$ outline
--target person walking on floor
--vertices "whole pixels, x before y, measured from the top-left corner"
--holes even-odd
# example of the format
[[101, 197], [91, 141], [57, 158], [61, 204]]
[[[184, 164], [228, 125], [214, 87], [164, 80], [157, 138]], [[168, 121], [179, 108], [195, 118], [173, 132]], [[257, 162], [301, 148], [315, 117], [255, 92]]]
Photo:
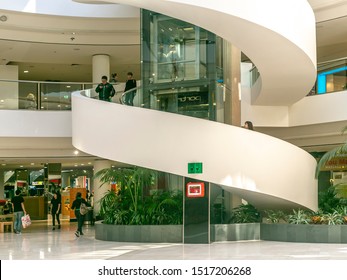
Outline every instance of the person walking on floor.
[[95, 88], [95, 90], [99, 95], [99, 100], [107, 101], [110, 102], [112, 97], [115, 95], [115, 90], [112, 84], [108, 83], [107, 80], [108, 80], [107, 76], [102, 76], [101, 80], [103, 81]]
[[85, 215], [81, 215], [80, 210], [81, 204], [84, 203], [85, 205], [89, 205], [83, 197], [82, 199], [82, 195], [81, 192], [77, 192], [76, 195], [76, 197], [72, 204], [71, 209], [74, 210], [75, 215], [77, 220], [77, 224], [78, 224], [75, 234], [78, 238], [80, 235], [84, 235], [82, 229], [84, 222]]
[[22, 228], [22, 217], [27, 214], [25, 208], [24, 203], [24, 199], [21, 195], [21, 192], [18, 188], [15, 193], [15, 197], [12, 198], [11, 201], [14, 213], [15, 220], [14, 223], [14, 232], [17, 234], [21, 234]]
[[133, 106], [133, 100], [136, 94], [136, 89], [137, 85], [136, 81], [133, 77], [133, 73], [132, 72], [128, 72], [127, 75], [127, 79], [124, 91], [126, 93], [125, 96], [125, 104], [128, 105]]
[[55, 218], [57, 221], [58, 225], [58, 229], [62, 228], [61, 227], [59, 216], [60, 216], [61, 206], [61, 198], [56, 191], [53, 195], [53, 197], [51, 200], [51, 205], [52, 223], [53, 227], [52, 230], [55, 230]]

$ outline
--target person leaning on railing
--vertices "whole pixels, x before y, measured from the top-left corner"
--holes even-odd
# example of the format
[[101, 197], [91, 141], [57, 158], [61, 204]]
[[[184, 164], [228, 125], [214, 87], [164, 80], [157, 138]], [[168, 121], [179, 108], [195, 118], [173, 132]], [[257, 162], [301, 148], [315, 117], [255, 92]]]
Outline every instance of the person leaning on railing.
[[108, 79], [107, 76], [102, 76], [101, 81], [103, 81], [99, 84], [97, 86], [95, 90], [99, 95], [99, 100], [107, 101], [110, 102], [112, 97], [115, 95], [115, 91], [113, 85], [107, 82]]

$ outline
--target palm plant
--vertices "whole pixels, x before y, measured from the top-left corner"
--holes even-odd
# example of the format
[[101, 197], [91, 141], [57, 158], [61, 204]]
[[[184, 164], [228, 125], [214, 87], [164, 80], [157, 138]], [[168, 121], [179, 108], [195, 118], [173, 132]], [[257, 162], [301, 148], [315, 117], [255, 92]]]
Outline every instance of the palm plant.
[[103, 218], [105, 224], [142, 225], [149, 224], [155, 225], [162, 224], [182, 224], [183, 211], [182, 192], [178, 192], [158, 191], [151, 194], [153, 195], [145, 195], [145, 190], [155, 183], [157, 172], [142, 168], [136, 167], [132, 169], [128, 168], [122, 169], [104, 169], [99, 171], [95, 175], [103, 184], [113, 182], [117, 182], [117, 191], [109, 191], [100, 201], [100, 214]]
[[[316, 167], [316, 170], [315, 175], [317, 179], [320, 172], [320, 171], [326, 164], [328, 162], [334, 158], [339, 156], [342, 155], [346, 155], [347, 153], [347, 140], [345, 143], [325, 153], [319, 161]], [[347, 130], [347, 126], [343, 128], [341, 132], [343, 135]]]

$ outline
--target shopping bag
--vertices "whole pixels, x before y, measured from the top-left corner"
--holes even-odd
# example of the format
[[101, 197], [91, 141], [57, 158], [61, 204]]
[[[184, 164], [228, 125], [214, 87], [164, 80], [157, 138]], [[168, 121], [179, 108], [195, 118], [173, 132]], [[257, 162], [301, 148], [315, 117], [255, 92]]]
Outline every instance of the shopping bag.
[[29, 214], [27, 214], [23, 216], [22, 217], [21, 219], [23, 228], [26, 228], [30, 226], [31, 224], [31, 220]]
[[87, 214], [88, 213], [88, 209], [85, 203], [82, 202], [80, 206], [80, 214], [83, 215]]

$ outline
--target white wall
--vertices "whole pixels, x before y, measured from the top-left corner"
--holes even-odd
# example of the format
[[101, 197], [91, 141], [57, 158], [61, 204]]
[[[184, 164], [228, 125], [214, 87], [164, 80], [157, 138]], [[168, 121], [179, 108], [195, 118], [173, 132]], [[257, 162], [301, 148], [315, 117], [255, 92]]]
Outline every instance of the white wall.
[[[292, 208], [298, 206], [317, 209], [317, 183], [314, 177], [316, 162], [309, 154], [297, 147], [286, 142], [263, 134], [237, 127], [190, 117], [169, 113], [99, 101], [74, 93], [72, 99], [72, 131], [73, 145], [81, 151], [104, 158], [163, 171], [183, 176], [195, 178], [222, 185], [227, 190], [239, 195], [259, 208], [284, 207]], [[203, 162], [203, 174], [192, 175], [188, 174], [187, 167], [188, 162]]]
[[305, 97], [291, 106], [255, 106], [250, 104], [250, 88], [246, 87], [242, 87], [241, 117], [242, 123], [247, 120], [252, 121], [255, 126], [272, 127], [289, 127], [338, 122], [347, 120], [347, 112], [346, 108], [347, 100], [347, 91], [310, 96]]
[[289, 126], [293, 126], [325, 123], [343, 121], [347, 120], [347, 112], [346, 108], [347, 100], [347, 90], [342, 92], [337, 92], [326, 94], [317, 95], [311, 96], [306, 97], [289, 107]]
[[38, 111], [0, 110], [0, 137], [71, 137], [71, 111]]

